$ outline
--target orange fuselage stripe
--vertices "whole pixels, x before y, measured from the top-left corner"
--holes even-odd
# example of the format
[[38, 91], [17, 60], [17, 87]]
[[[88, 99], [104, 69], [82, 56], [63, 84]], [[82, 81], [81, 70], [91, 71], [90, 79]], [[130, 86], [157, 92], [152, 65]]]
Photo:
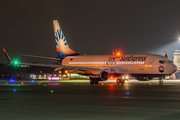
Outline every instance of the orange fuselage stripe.
[[73, 51], [67, 52], [65, 52], [57, 48], [57, 51], [60, 52], [67, 54], [75, 54], [77, 53]]

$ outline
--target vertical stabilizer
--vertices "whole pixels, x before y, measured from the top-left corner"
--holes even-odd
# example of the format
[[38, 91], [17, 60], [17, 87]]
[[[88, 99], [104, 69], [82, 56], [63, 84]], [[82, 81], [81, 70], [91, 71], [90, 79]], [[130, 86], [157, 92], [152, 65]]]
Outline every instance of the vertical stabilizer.
[[75, 52], [70, 49], [65, 37], [60, 26], [58, 22], [58, 20], [53, 20], [54, 31], [56, 46], [57, 51], [58, 55], [59, 58], [62, 59], [66, 57], [67, 56], [72, 56], [79, 55], [79, 54]]

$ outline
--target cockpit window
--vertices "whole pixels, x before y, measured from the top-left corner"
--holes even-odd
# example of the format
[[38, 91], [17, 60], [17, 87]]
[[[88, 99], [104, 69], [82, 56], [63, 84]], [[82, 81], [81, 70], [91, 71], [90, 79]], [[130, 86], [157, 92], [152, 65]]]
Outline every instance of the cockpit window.
[[162, 64], [167, 63], [174, 63], [170, 60], [161, 60], [158, 62]]

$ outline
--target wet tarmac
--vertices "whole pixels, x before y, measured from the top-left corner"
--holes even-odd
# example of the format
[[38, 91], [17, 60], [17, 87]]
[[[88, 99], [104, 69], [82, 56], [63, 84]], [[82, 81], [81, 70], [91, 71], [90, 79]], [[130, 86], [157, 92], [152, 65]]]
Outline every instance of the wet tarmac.
[[101, 82], [97, 85], [90, 85], [89, 81], [85, 80], [69, 81], [29, 81], [15, 81], [14, 83], [7, 80], [6, 81], [0, 80], [0, 120], [61, 120], [127, 120], [180, 120], [180, 80], [166, 80], [163, 85], [159, 85], [158, 80], [146, 81], [141, 81], [131, 80], [127, 81], [123, 86], [115, 84], [115, 81], [111, 80], [112, 81]]

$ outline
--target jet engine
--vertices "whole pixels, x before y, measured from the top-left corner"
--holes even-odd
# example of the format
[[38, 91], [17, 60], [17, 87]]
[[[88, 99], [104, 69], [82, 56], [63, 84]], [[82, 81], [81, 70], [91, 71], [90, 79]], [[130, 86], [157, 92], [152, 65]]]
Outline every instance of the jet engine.
[[104, 71], [93, 71], [90, 73], [94, 75], [90, 75], [89, 77], [91, 80], [95, 80], [102, 81], [108, 80], [109, 74], [108, 72]]

